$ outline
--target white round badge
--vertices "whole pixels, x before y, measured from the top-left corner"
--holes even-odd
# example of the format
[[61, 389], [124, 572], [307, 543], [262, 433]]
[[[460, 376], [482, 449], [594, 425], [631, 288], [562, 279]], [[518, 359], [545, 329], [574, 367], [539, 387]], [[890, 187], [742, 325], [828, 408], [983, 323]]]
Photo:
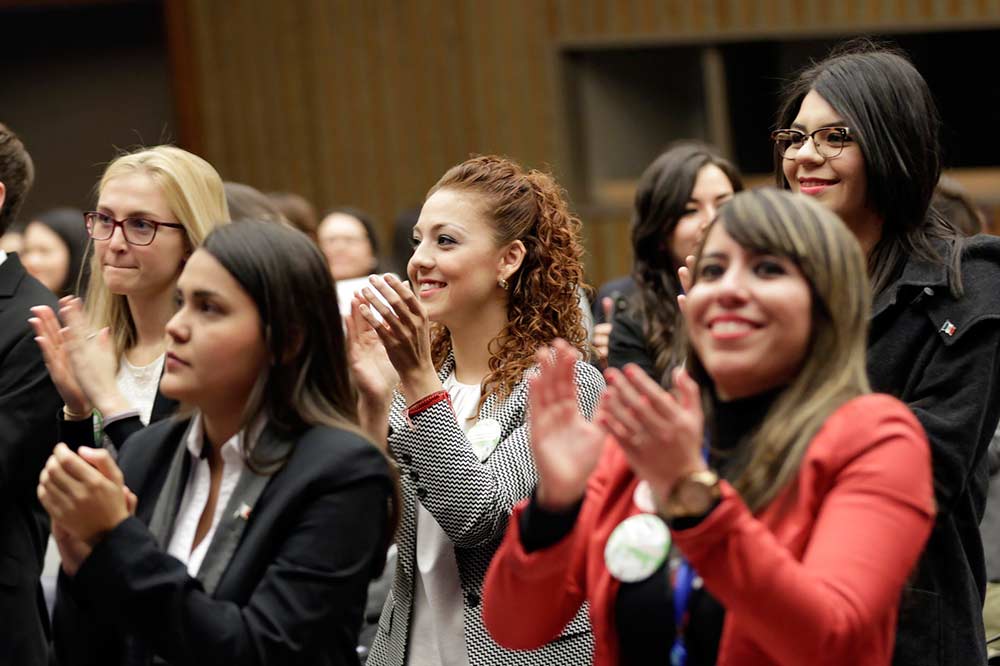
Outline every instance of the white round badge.
[[499, 422], [490, 418], [484, 418], [477, 422], [466, 434], [474, 453], [480, 462], [484, 462], [492, 453], [499, 443], [502, 432], [501, 426]]
[[669, 530], [664, 522], [657, 516], [647, 513], [643, 513], [630, 517], [619, 524], [610, 535], [606, 544], [604, 555], [607, 568], [616, 579], [628, 583], [644, 580], [654, 573], [665, 560], [670, 549], [671, 539]]

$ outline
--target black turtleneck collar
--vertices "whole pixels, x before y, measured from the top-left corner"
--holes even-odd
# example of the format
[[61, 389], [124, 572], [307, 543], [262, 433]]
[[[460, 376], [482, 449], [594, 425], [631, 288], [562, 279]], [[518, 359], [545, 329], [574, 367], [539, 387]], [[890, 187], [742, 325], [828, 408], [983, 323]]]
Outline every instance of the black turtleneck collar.
[[783, 386], [754, 395], [729, 401], [722, 401], [713, 390], [712, 395], [712, 420], [709, 431], [711, 449], [715, 451], [732, 451], [743, 441], [758, 428], [780, 393], [786, 387]]

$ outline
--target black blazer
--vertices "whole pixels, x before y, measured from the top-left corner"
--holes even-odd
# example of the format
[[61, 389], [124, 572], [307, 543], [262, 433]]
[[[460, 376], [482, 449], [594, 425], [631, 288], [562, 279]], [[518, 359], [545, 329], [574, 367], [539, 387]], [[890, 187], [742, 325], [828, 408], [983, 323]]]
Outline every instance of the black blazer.
[[254, 506], [241, 538], [213, 594], [207, 594], [199, 581], [189, 576], [185, 565], [163, 551], [147, 528], [177, 447], [182, 445], [188, 420], [168, 419], [149, 426], [131, 438], [118, 459], [128, 485], [140, 497], [135, 517], [125, 520], [99, 543], [72, 579], [60, 571], [54, 618], [55, 651], [61, 666], [85, 665], [147, 664], [153, 652], [169, 664], [280, 664], [325, 665], [357, 664], [356, 648], [368, 581], [380, 573], [388, 542], [386, 524], [391, 485], [388, 462], [372, 444], [352, 433], [325, 427], [312, 430], [294, 445], [286, 465], [270, 479]]
[[26, 665], [45, 664], [47, 657], [47, 617], [38, 582], [42, 567], [49, 529], [48, 519], [37, 500], [36, 491], [39, 475], [56, 442], [56, 432], [53, 415], [62, 403], [50, 379], [27, 319], [32, 316], [29, 307], [45, 304], [57, 309], [57, 300], [51, 292], [26, 273], [16, 254], [9, 254], [0, 268], [0, 618], [4, 619], [0, 633], [0, 663]]
[[[58, 432], [58, 440], [67, 444], [74, 452], [81, 446], [95, 446], [99, 444], [94, 441], [94, 428], [92, 419], [76, 420], [65, 420], [63, 411], [59, 409], [57, 414]], [[131, 436], [145, 427], [137, 415], [112, 422], [104, 428], [104, 433], [114, 445], [116, 449], [120, 449]], [[174, 414], [177, 410], [179, 403], [173, 399], [165, 397], [158, 389], [155, 396], [150, 418], [150, 424], [160, 421]]]

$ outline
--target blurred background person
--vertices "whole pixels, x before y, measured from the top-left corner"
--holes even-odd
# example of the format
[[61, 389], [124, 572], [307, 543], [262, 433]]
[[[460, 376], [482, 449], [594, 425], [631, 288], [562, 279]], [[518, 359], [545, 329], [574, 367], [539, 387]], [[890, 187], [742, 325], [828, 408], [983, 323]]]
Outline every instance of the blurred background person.
[[276, 209], [296, 228], [306, 234], [313, 242], [317, 242], [317, 234], [318, 220], [315, 208], [305, 197], [291, 192], [269, 192], [265, 195]]
[[22, 262], [28, 271], [59, 297], [74, 294], [84, 298], [89, 274], [89, 265], [85, 259], [89, 240], [82, 210], [71, 208], [58, 208], [46, 211], [32, 219], [24, 229], [24, 247], [21, 253]]
[[337, 288], [338, 302], [341, 314], [345, 318], [350, 312], [350, 303], [354, 293], [368, 285], [367, 276], [380, 272], [379, 245], [373, 221], [364, 211], [350, 207], [336, 207], [327, 212], [320, 223], [317, 231], [318, 243], [326, 259]]
[[25, 224], [19, 220], [11, 223], [7, 231], [0, 235], [0, 250], [10, 254], [20, 252], [23, 246], [23, 235]]
[[[604, 295], [599, 298], [603, 323], [595, 327], [594, 344], [599, 360], [606, 360], [608, 366], [621, 368], [627, 363], [635, 363], [657, 382], [667, 383], [669, 371], [681, 360], [684, 342], [676, 297], [682, 293], [677, 271], [695, 251], [705, 228], [714, 219], [719, 207], [744, 187], [737, 168], [710, 145], [693, 141], [682, 141], [671, 146], [651, 163], [638, 182], [633, 207], [631, 233], [634, 261], [631, 279], [635, 286], [631, 289], [626, 282], [615, 281], [610, 294], [607, 287], [603, 288]], [[615, 303], [619, 298], [622, 302], [616, 311]]]
[[230, 214], [230, 219], [234, 221], [247, 220], [258, 220], [290, 225], [281, 212], [268, 197], [252, 186], [242, 183], [230, 181], [225, 181], [224, 187], [227, 204]]
[[379, 250], [379, 243], [372, 219], [363, 211], [350, 207], [337, 207], [326, 213], [319, 225], [317, 233], [319, 245], [325, 256], [334, 279], [338, 281], [369, 276], [380, 271]]
[[934, 191], [933, 203], [934, 209], [960, 233], [965, 236], [972, 236], [987, 231], [985, 217], [973, 201], [966, 189], [956, 180], [942, 174]]

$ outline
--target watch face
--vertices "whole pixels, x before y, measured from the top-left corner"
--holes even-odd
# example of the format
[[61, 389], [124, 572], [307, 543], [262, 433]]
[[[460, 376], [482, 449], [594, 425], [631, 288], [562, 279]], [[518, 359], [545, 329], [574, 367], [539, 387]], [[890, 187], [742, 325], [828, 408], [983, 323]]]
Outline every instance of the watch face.
[[713, 498], [713, 488], [701, 482], [687, 478], [677, 489], [676, 497], [678, 506], [685, 515], [695, 516], [706, 512], [712, 504]]

